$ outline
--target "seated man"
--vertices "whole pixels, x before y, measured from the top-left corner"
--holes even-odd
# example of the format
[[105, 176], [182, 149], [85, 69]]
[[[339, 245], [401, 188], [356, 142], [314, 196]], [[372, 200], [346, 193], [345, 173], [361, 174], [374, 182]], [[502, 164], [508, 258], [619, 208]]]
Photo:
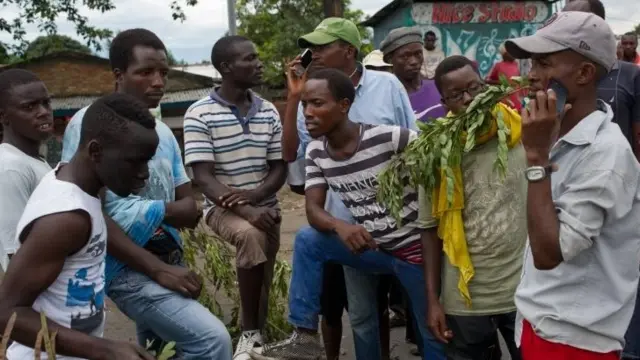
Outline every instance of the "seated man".
[[[302, 95], [307, 130], [314, 139], [306, 149], [306, 212], [310, 224], [314, 229], [302, 230], [296, 237], [293, 260], [293, 275], [290, 289], [289, 320], [297, 329], [289, 339], [277, 344], [265, 346], [262, 355], [252, 354], [253, 359], [293, 359], [320, 358], [322, 351], [317, 331], [324, 263], [332, 261], [371, 273], [395, 275], [401, 282], [410, 298], [417, 319], [426, 319], [426, 302], [420, 238], [423, 230], [417, 221], [418, 214], [417, 191], [406, 191], [403, 226], [399, 229], [387, 209], [376, 201], [377, 176], [390, 161], [393, 155], [401, 152], [416, 134], [410, 130], [394, 126], [361, 124], [350, 121], [348, 114], [356, 93], [353, 84], [344, 73], [334, 69], [325, 69], [310, 74]], [[329, 188], [336, 192], [355, 218], [357, 224], [350, 224], [338, 219], [324, 209], [325, 199]], [[418, 323], [424, 346], [424, 359], [444, 359], [441, 347], [427, 330], [425, 321]], [[306, 237], [304, 231], [318, 231], [337, 234], [341, 242], [329, 237]]]
[[[160, 141], [155, 155], [148, 164], [150, 176], [143, 191], [136, 195], [123, 197], [106, 190], [104, 198], [104, 207], [108, 226], [121, 234], [120, 241], [129, 245], [127, 249], [116, 251], [109, 245], [106, 263], [106, 292], [121, 311], [136, 323], [138, 341], [143, 347], [150, 342], [157, 351], [163, 342], [175, 341], [178, 354], [186, 360], [232, 360], [232, 346], [230, 336], [223, 323], [197, 300], [203, 284], [198, 277], [184, 266], [182, 240], [179, 230], [195, 228], [200, 215], [190, 182], [183, 164], [179, 146], [169, 127], [157, 119], [155, 129]], [[169, 69], [166, 47], [155, 34], [145, 29], [130, 29], [120, 33], [113, 39], [109, 53], [110, 61], [118, 92], [134, 96], [152, 109], [157, 108], [165, 91]], [[76, 152], [86, 108], [77, 112], [66, 127], [63, 142], [62, 162], [69, 161]], [[148, 271], [136, 261], [149, 256], [160, 260], [161, 268], [170, 270]]]
[[158, 143], [154, 120], [143, 103], [125, 94], [114, 94], [100, 99], [87, 109], [81, 132], [79, 150], [69, 162], [48, 173], [34, 191], [17, 226], [16, 239], [22, 243], [20, 250], [13, 256], [0, 289], [0, 326], [4, 329], [13, 313], [17, 315], [11, 337], [15, 341], [8, 350], [7, 357], [11, 359], [34, 359], [34, 348], [41, 326], [40, 313], [47, 314], [49, 334], [57, 333], [54, 345], [59, 359], [154, 359], [140, 347], [130, 344], [101, 339], [104, 330], [105, 262], [107, 243], [107, 226], [102, 211], [101, 201], [98, 197], [101, 190], [107, 187], [120, 196], [127, 196], [135, 190], [142, 189], [149, 174], [147, 163], [155, 153]]

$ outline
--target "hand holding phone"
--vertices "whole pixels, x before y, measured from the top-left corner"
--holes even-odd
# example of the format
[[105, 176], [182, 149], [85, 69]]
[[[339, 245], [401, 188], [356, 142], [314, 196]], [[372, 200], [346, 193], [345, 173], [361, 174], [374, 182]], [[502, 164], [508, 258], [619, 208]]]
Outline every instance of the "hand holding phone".
[[[521, 113], [522, 119], [522, 143], [527, 153], [527, 159], [548, 160], [550, 150], [556, 142], [558, 138], [562, 119], [566, 110], [570, 108], [570, 104], [567, 106], [567, 99], [568, 91], [560, 82], [552, 79], [547, 86], [547, 90], [543, 95], [540, 90], [530, 101], [527, 108], [524, 108]], [[555, 109], [552, 101], [549, 101], [549, 90], [553, 90], [555, 94]]]
[[561, 115], [564, 111], [565, 106], [567, 98], [567, 90], [561, 83], [554, 79], [549, 82], [548, 88], [553, 90], [556, 96], [556, 114]]
[[297, 56], [295, 60], [291, 61], [288, 65], [287, 74], [287, 88], [290, 96], [296, 96], [300, 94], [306, 81], [306, 69], [312, 61], [312, 56], [311, 51], [307, 48], [301, 55]]
[[303, 76], [301, 75], [305, 72], [312, 61], [312, 53], [310, 49], [306, 49], [300, 54], [299, 59], [300, 59], [299, 66], [297, 66], [296, 73], [299, 76]]

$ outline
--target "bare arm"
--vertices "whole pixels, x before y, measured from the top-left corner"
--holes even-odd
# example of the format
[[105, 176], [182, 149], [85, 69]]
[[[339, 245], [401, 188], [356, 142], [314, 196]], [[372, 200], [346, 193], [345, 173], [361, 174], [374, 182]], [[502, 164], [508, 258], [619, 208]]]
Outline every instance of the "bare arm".
[[200, 217], [200, 212], [198, 209], [197, 204], [194, 198], [191, 183], [187, 183], [177, 187], [175, 190], [175, 197], [176, 201], [167, 203], [165, 206], [165, 213], [164, 222], [167, 224], [179, 229], [187, 228], [192, 229], [196, 227]]
[[640, 68], [635, 67], [634, 72], [634, 83], [633, 104], [631, 110], [630, 118], [632, 125], [632, 141], [633, 139], [632, 150], [633, 150], [637, 160], [640, 161]]
[[[68, 256], [80, 250], [87, 242], [90, 237], [91, 225], [88, 214], [81, 212], [68, 212], [49, 215], [36, 220], [18, 252], [13, 257], [3, 281], [0, 285], [0, 327], [5, 328], [10, 317], [15, 312], [17, 316], [11, 338], [16, 341], [31, 347], [35, 346], [37, 335], [41, 328], [40, 315], [31, 308], [37, 297], [51, 285], [59, 275]], [[49, 332], [57, 333], [55, 346], [58, 354], [91, 359], [98, 359], [107, 353], [109, 342], [59, 325], [52, 321], [48, 321]]]
[[326, 197], [327, 189], [326, 185], [317, 185], [307, 186], [305, 198], [306, 214], [310, 225], [319, 231], [335, 233], [348, 249], [357, 254], [370, 249], [377, 249], [378, 245], [371, 236], [369, 232], [361, 225], [353, 225], [334, 217], [324, 209], [324, 205]]
[[255, 199], [259, 202], [270, 196], [274, 195], [281, 189], [285, 182], [287, 177], [287, 166], [284, 160], [272, 160], [267, 162], [270, 169], [268, 174], [263, 183], [253, 191]]
[[[529, 240], [535, 268], [542, 270], [551, 270], [564, 261], [570, 261], [585, 250], [591, 248], [600, 235], [607, 217], [620, 217], [631, 211], [636, 192], [635, 187], [627, 184], [636, 184], [638, 176], [634, 170], [637, 165], [637, 161], [629, 149], [623, 146], [610, 146], [605, 149], [592, 152], [584, 157], [589, 161], [576, 167], [578, 172], [563, 180], [566, 189], [552, 200], [550, 177], [536, 183], [529, 182], [527, 200], [527, 213]], [[591, 170], [595, 164], [609, 164], [614, 162], [619, 165], [616, 170]], [[544, 161], [533, 161], [531, 153], [527, 153], [529, 164], [544, 164]]]
[[[219, 182], [214, 175], [215, 169], [214, 162], [198, 162], [192, 164], [193, 174], [194, 172], [194, 180], [200, 188], [205, 196], [219, 206], [224, 207], [220, 199], [225, 195], [229, 193], [232, 189]], [[237, 205], [227, 209], [244, 218], [247, 216], [247, 211], [253, 206], [249, 205]]]
[[442, 240], [437, 237], [437, 228], [431, 228], [426, 230], [422, 235], [422, 248], [424, 271], [426, 282], [426, 290], [428, 302], [433, 303], [439, 302], [440, 289], [441, 285], [441, 263], [443, 251], [443, 245]]
[[215, 166], [214, 162], [198, 162], [192, 164], [192, 166], [194, 177], [194, 181], [202, 191], [205, 196], [219, 206], [223, 206], [219, 199], [232, 189], [219, 182], [213, 174], [215, 173]]
[[202, 280], [193, 272], [180, 266], [169, 265], [161, 261], [160, 258], [143, 248], [134, 243], [115, 221], [107, 215], [104, 215], [108, 233], [107, 248], [108, 253], [134, 270], [146, 275], [157, 283], [164, 287], [177, 292], [188, 298], [197, 298], [200, 294], [202, 286]]
[[441, 271], [443, 252], [443, 242], [437, 235], [438, 221], [432, 216], [432, 206], [431, 201], [425, 192], [424, 188], [419, 187], [419, 220], [425, 230], [421, 238], [422, 247], [423, 263], [425, 278], [425, 291], [427, 295], [427, 300], [428, 308], [426, 321], [429, 329], [437, 340], [443, 343], [448, 343], [452, 336], [451, 330], [448, 330], [444, 308], [440, 302], [441, 276]]
[[297, 118], [298, 108], [301, 98], [300, 93], [295, 93], [289, 90], [284, 116], [282, 124], [283, 129], [282, 140], [282, 159], [287, 162], [292, 162], [296, 161], [298, 152], [299, 142], [297, 124]]
[[633, 123], [632, 126], [632, 138], [633, 144], [632, 148], [636, 157], [636, 158], [640, 163], [640, 122], [638, 123]]
[[302, 91], [307, 78], [307, 72], [305, 71], [302, 76], [298, 76], [297, 67], [300, 66], [301, 59], [299, 56], [288, 64], [287, 75], [287, 88], [288, 92], [287, 103], [285, 110], [284, 119], [282, 122], [283, 130], [281, 142], [282, 148], [282, 159], [287, 162], [293, 162], [297, 160], [300, 141], [297, 123], [298, 113], [298, 107], [300, 103]]
[[305, 191], [305, 205], [307, 218], [310, 225], [319, 231], [326, 232], [335, 232], [340, 225], [346, 223], [334, 217], [324, 209], [325, 200], [327, 191], [327, 187], [316, 186]]
[[[556, 209], [552, 196], [550, 175], [543, 180], [538, 182], [529, 182], [528, 186], [527, 203], [527, 220], [529, 239], [535, 267], [542, 270], [548, 270], [554, 268], [563, 261], [562, 253], [560, 245], [560, 226]], [[528, 166], [547, 166], [549, 162], [548, 154], [542, 154], [539, 156], [528, 154]]]

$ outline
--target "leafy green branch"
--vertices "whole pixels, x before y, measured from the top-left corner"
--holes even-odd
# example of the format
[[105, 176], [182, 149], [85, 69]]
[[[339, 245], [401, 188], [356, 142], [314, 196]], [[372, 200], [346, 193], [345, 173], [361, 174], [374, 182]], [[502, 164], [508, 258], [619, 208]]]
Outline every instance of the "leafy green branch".
[[[224, 318], [224, 314], [220, 299], [226, 297], [233, 305], [231, 311], [231, 319], [227, 324], [227, 328], [233, 339], [239, 337], [241, 331], [240, 322], [240, 301], [238, 287], [236, 283], [235, 256], [233, 249], [217, 236], [208, 234], [205, 229], [201, 228], [194, 231], [185, 231], [181, 234], [184, 244], [184, 258], [187, 265], [205, 279], [205, 286], [198, 301], [219, 318]], [[273, 279], [269, 294], [269, 310], [263, 336], [269, 341], [278, 341], [284, 339], [293, 330], [286, 319], [288, 294], [291, 269], [287, 262], [278, 260], [275, 265]]]
[[416, 189], [422, 185], [426, 192], [430, 196], [442, 180], [446, 182], [447, 200], [449, 204], [453, 202], [455, 178], [454, 169], [461, 165], [462, 156], [475, 148], [477, 135], [486, 133], [496, 121], [498, 142], [495, 168], [503, 177], [507, 169], [508, 143], [509, 129], [506, 125], [502, 113], [498, 112], [495, 119], [491, 112], [499, 102], [525, 87], [527, 82], [519, 77], [514, 77], [510, 81], [501, 77], [501, 84], [488, 86], [483, 92], [477, 95], [464, 112], [451, 116], [438, 118], [428, 123], [419, 123], [420, 132], [417, 138], [409, 144], [402, 153], [395, 155], [388, 167], [378, 175], [379, 186], [377, 196], [379, 201], [387, 206], [395, 219], [400, 225], [404, 193], [406, 185]]

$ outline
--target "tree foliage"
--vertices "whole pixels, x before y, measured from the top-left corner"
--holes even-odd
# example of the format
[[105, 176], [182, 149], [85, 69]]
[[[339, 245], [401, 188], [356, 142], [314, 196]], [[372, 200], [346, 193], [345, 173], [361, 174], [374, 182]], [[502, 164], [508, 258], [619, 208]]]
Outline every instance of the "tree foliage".
[[[25, 38], [26, 33], [25, 26], [29, 24], [36, 24], [40, 32], [50, 35], [57, 33], [56, 19], [62, 17], [74, 24], [77, 34], [85, 40], [87, 46], [98, 51], [102, 50], [104, 40], [111, 38], [112, 32], [108, 29], [103, 29], [90, 25], [86, 16], [80, 15], [80, 6], [84, 6], [89, 9], [102, 12], [106, 12], [115, 9], [114, 0], [0, 0], [0, 11], [11, 5], [20, 11], [14, 18], [5, 18], [6, 10], [0, 17], [0, 32], [7, 32], [12, 34], [14, 44], [11, 48], [16, 55], [23, 55], [29, 45]], [[174, 20], [184, 21], [186, 17], [183, 10], [183, 6], [195, 6], [198, 0], [174, 0], [171, 4], [172, 16]]]
[[91, 49], [78, 41], [66, 35], [62, 35], [54, 34], [55, 35], [41, 36], [30, 42], [25, 52], [24, 57], [27, 59], [35, 58], [57, 52], [66, 51], [72, 51], [87, 54], [91, 54]]
[[[239, 22], [238, 30], [239, 34], [249, 37], [257, 45], [260, 56], [265, 65], [265, 79], [269, 85], [279, 85], [284, 83], [285, 59], [292, 59], [301, 51], [297, 46], [296, 42], [299, 36], [311, 32], [324, 18], [323, 0], [237, 0], [237, 15]], [[344, 0], [344, 17], [353, 21], [357, 24], [363, 20], [365, 14], [359, 10], [353, 10], [349, 8], [350, 0]], [[371, 45], [365, 45], [361, 50], [362, 56], [371, 51]], [[369, 35], [365, 28], [359, 28], [363, 39], [369, 39]]]
[[177, 60], [177, 59], [171, 50], [168, 49], [167, 51], [167, 55], [168, 65], [170, 66], [174, 66], [187, 65], [187, 62], [183, 59]]
[[9, 63], [11, 60], [11, 56], [7, 50], [6, 45], [0, 42], [0, 65]]

